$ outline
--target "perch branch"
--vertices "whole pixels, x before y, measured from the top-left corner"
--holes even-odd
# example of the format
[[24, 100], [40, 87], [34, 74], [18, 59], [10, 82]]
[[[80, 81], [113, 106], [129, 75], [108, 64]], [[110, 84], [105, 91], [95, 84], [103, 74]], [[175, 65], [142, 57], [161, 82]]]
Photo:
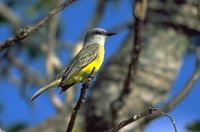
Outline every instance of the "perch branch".
[[35, 25], [24, 27], [26, 28], [19, 29], [15, 35], [9, 38], [5, 41], [0, 43], [0, 52], [6, 48], [10, 47], [11, 46], [16, 43], [21, 41], [27, 37], [32, 33], [35, 32], [45, 25], [49, 20], [59, 12], [65, 8], [67, 6], [71, 4], [76, 1], [78, 0], [67, 0], [65, 1], [54, 8], [48, 13], [49, 14], [37, 23]]
[[132, 123], [142, 118], [146, 117], [150, 115], [154, 112], [155, 112], [160, 115], [168, 117], [172, 123], [174, 128], [174, 131], [177, 132], [177, 130], [174, 120], [173, 122], [173, 118], [169, 115], [161, 111], [154, 107], [150, 106], [149, 108], [144, 111], [133, 116], [128, 119], [122, 121], [118, 124], [112, 128], [107, 131], [112, 132], [117, 132], [117, 131], [131, 123]]
[[66, 132], [71, 132], [74, 126], [75, 121], [76, 119], [77, 114], [81, 106], [85, 101], [85, 97], [86, 99], [85, 95], [87, 90], [88, 89], [91, 82], [94, 77], [94, 73], [95, 67], [94, 67], [90, 75], [83, 84], [82, 86], [80, 95], [77, 103], [74, 108], [72, 113], [70, 119]]

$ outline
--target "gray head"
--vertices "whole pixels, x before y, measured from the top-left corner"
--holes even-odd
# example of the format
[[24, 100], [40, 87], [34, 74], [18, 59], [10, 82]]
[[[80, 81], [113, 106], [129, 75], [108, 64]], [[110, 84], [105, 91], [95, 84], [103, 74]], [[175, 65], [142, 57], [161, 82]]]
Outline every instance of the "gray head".
[[93, 29], [88, 32], [87, 33], [85, 37], [84, 45], [86, 45], [94, 43], [98, 43], [104, 45], [106, 38], [109, 36], [115, 35], [116, 33], [107, 32], [107, 31], [101, 28], [95, 28]]

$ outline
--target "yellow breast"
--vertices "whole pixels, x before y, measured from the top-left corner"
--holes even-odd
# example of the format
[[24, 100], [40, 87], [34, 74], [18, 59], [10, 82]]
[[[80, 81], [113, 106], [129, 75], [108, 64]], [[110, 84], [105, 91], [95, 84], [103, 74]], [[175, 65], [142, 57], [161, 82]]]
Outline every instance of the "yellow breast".
[[97, 56], [91, 63], [84, 67], [81, 71], [82, 74], [85, 74], [90, 75], [94, 67], [95, 67], [95, 71], [93, 72], [97, 72], [101, 66], [103, 62], [104, 58], [104, 46], [103, 45], [99, 45], [98, 51], [98, 55]]
[[86, 66], [81, 70], [74, 75], [73, 77], [69, 78], [69, 79], [66, 83], [66, 85], [69, 85], [74, 84], [81, 81], [84, 81], [88, 75], [90, 75], [94, 67], [95, 67], [95, 69], [94, 73], [96, 73], [98, 71], [102, 64], [104, 59], [104, 47], [103, 45], [99, 45], [98, 51], [98, 55], [97, 56], [91, 63]]

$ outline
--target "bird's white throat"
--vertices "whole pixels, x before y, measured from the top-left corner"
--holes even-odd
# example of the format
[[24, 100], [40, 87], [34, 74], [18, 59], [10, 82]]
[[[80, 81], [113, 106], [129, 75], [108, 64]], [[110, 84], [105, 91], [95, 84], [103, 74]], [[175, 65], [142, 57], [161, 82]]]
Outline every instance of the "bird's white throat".
[[90, 36], [85, 39], [84, 46], [87, 45], [96, 43], [99, 44], [104, 45], [105, 44], [106, 36], [100, 35], [92, 35]]

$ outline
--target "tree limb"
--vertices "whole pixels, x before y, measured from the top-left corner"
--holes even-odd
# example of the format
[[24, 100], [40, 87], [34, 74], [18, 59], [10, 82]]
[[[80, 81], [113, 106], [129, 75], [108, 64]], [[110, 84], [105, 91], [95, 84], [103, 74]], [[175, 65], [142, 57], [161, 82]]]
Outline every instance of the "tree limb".
[[[131, 90], [129, 84], [130, 86], [130, 81], [132, 77], [132, 76], [136, 74], [136, 70], [139, 56], [140, 53], [142, 48], [140, 28], [141, 23], [144, 19], [146, 14], [147, 2], [147, 0], [136, 0], [133, 7], [133, 12], [134, 20], [133, 27], [134, 35], [133, 40], [134, 38], [133, 45], [131, 59], [131, 61], [129, 65], [128, 66], [128, 72], [125, 79], [123, 86], [123, 88], [118, 98], [111, 103], [111, 108], [113, 117], [116, 117], [117, 110], [118, 110], [122, 107], [123, 103], [122, 103], [124, 96], [126, 96]], [[132, 72], [133, 71], [135, 72]]]
[[[62, 65], [59, 59], [55, 53], [56, 43], [57, 43], [56, 36], [58, 28], [58, 15], [52, 19], [52, 20], [49, 25], [48, 39], [47, 43], [49, 44], [47, 45], [45, 45], [46, 59], [46, 70], [48, 78], [52, 78], [55, 74], [58, 69], [61, 69]], [[53, 90], [50, 90], [49, 93], [51, 102], [55, 108], [58, 112], [62, 111], [64, 109], [64, 105], [60, 99], [58, 97]], [[53, 2], [54, 5], [57, 2]]]
[[67, 0], [57, 6], [48, 13], [49, 14], [37, 23], [35, 25], [24, 27], [26, 28], [19, 29], [15, 35], [9, 38], [5, 41], [0, 43], [0, 52], [6, 48], [7, 48], [15, 44], [16, 43], [21, 41], [27, 37], [32, 33], [35, 32], [45, 25], [49, 20], [59, 12], [65, 8], [67, 6], [71, 4], [76, 1], [78, 0]]
[[151, 106], [149, 108], [144, 111], [140, 113], [136, 114], [133, 116], [127, 119], [122, 121], [118, 124], [112, 128], [107, 131], [112, 132], [117, 132], [117, 131], [131, 123], [132, 123], [142, 118], [146, 117], [150, 115], [154, 112], [155, 112], [160, 115], [168, 117], [172, 123], [174, 128], [174, 131], [177, 132], [177, 130], [174, 120], [173, 122], [173, 118], [169, 115], [159, 110], [158, 109]]

